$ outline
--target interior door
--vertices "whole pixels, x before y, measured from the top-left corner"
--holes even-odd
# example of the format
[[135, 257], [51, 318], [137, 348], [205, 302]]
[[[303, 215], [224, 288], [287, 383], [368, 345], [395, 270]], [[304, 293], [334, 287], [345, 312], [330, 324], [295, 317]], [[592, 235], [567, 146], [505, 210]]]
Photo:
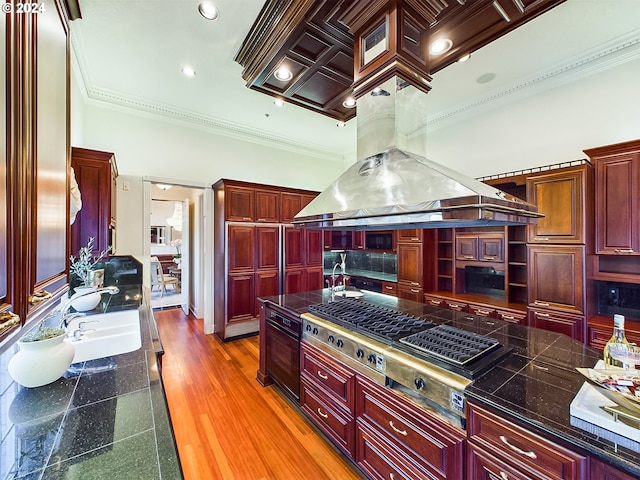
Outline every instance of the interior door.
[[185, 199], [182, 203], [182, 245], [181, 278], [181, 307], [186, 316], [189, 314], [189, 302], [190, 280], [190, 220], [190, 209], [189, 200]]

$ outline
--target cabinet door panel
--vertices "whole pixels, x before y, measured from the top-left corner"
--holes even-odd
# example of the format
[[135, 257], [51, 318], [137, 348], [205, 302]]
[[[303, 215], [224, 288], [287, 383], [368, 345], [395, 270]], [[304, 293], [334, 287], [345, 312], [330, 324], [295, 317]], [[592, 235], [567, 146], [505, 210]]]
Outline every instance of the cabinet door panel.
[[267, 190], [263, 190], [255, 189], [255, 222], [264, 222], [279, 223], [279, 192]]
[[398, 244], [398, 251], [397, 264], [398, 272], [398, 282], [404, 282], [409, 284], [414, 287], [422, 287], [423, 277], [423, 270], [422, 266], [423, 262], [422, 253], [422, 244]]
[[253, 221], [254, 219], [255, 193], [253, 189], [245, 187], [227, 185], [225, 188], [225, 216], [227, 221]]
[[585, 337], [585, 317], [580, 315], [575, 315], [549, 310], [545, 310], [529, 308], [529, 326], [564, 334], [579, 341], [584, 341]]
[[322, 266], [323, 262], [323, 232], [319, 230], [309, 230], [305, 232], [306, 240], [306, 266]]
[[584, 172], [580, 170], [531, 177], [527, 179], [527, 197], [529, 202], [537, 206], [539, 212], [546, 215], [538, 220], [537, 224], [529, 226], [528, 235], [530, 243], [585, 243], [584, 220], [585, 215], [584, 204]]
[[456, 259], [461, 260], [477, 260], [477, 245], [478, 239], [474, 236], [456, 236]]
[[305, 288], [307, 291], [318, 290], [323, 288], [323, 282], [324, 278], [323, 271], [322, 267], [314, 267], [312, 268], [307, 268], [306, 271]]
[[285, 287], [285, 294], [291, 294], [306, 291], [305, 270], [301, 268], [297, 269], [285, 270], [285, 281], [284, 279]]
[[529, 304], [534, 307], [553, 308], [580, 313], [584, 313], [584, 246], [529, 246]]
[[280, 216], [281, 222], [286, 223], [291, 223], [294, 217], [302, 208], [302, 195], [296, 193], [282, 192], [280, 198]]
[[302, 268], [304, 265], [304, 231], [290, 227], [286, 227], [284, 235], [285, 251], [284, 256], [285, 268]]
[[262, 297], [279, 295], [279, 276], [277, 270], [265, 270], [256, 272], [255, 279], [256, 315], [260, 310], [260, 303], [256, 298]]
[[232, 274], [228, 276], [228, 290], [227, 321], [228, 323], [245, 320], [253, 319], [255, 316], [255, 310], [256, 300], [255, 302], [254, 273], [240, 274]]
[[423, 288], [405, 284], [403, 283], [397, 283], [397, 297], [418, 302], [422, 302], [424, 292]]
[[504, 236], [494, 237], [490, 237], [478, 236], [478, 259], [482, 261], [497, 262], [504, 262]]
[[277, 269], [279, 260], [279, 227], [264, 227], [258, 226], [256, 229], [256, 269]]
[[416, 242], [421, 243], [423, 238], [423, 229], [402, 229], [397, 231], [397, 241], [405, 243], [409, 242], [410, 243]]
[[229, 272], [248, 270], [254, 270], [255, 260], [254, 250], [255, 246], [255, 227], [246, 225], [228, 225], [228, 244], [229, 256], [228, 260], [229, 264]]
[[631, 253], [640, 256], [640, 221], [638, 217], [640, 213], [640, 194], [638, 190], [640, 186], [640, 153], [631, 155], [619, 155], [606, 160], [599, 160], [596, 165], [596, 254], [608, 254]]

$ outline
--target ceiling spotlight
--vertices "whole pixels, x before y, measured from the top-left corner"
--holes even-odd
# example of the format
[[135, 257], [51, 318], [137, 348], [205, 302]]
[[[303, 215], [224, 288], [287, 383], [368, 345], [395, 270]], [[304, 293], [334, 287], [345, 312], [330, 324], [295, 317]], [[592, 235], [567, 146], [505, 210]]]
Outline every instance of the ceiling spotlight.
[[340, 121], [337, 123], [337, 127], [342, 128], [346, 126], [345, 122], [341, 121]]
[[171, 186], [173, 185], [161, 184], [155, 184], [158, 188], [164, 191], [168, 190], [173, 187]]
[[281, 99], [275, 99], [273, 103], [278, 107], [282, 107], [284, 105], [284, 101]]
[[445, 53], [451, 49], [454, 43], [448, 38], [443, 38], [438, 40], [431, 44], [429, 51], [432, 55], [440, 55]]
[[466, 54], [458, 59], [458, 62], [463, 63], [461, 62], [466, 62], [471, 56], [471, 54]]
[[352, 108], [356, 106], [356, 101], [353, 97], [349, 97], [341, 104], [346, 108]]
[[216, 6], [209, 2], [203, 2], [198, 5], [198, 10], [201, 15], [205, 18], [209, 20], [216, 20], [219, 16], [219, 11]]
[[196, 74], [195, 70], [193, 70], [193, 68], [189, 66], [185, 66], [181, 70], [183, 74], [189, 77], [194, 77]]
[[387, 91], [379, 87], [375, 87], [371, 92], [371, 96], [390, 96], [390, 93]]
[[283, 81], [288, 81], [292, 79], [293, 75], [291, 71], [285, 67], [280, 67], [274, 74], [274, 75], [278, 80]]

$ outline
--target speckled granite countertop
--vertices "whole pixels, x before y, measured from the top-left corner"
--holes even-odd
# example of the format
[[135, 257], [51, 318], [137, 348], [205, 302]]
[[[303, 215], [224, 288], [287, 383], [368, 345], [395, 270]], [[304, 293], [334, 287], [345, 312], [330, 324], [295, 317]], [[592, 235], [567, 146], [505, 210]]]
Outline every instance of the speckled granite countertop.
[[[584, 377], [576, 371], [576, 367], [593, 367], [602, 353], [566, 336], [547, 331], [444, 309], [365, 291], [364, 300], [426, 318], [435, 323], [445, 323], [496, 338], [503, 345], [511, 349], [510, 353], [488, 372], [474, 381], [466, 391], [467, 399], [498, 411], [502, 415], [557, 442], [585, 452], [633, 476], [640, 478], [640, 454], [572, 425], [570, 404], [584, 383]], [[329, 289], [318, 291], [272, 297], [263, 299], [296, 315], [305, 313], [309, 305], [333, 301]]]
[[14, 351], [12, 348], [0, 355], [0, 436], [0, 479], [142, 479], [181, 479], [182, 475], [161, 380], [158, 356], [163, 352], [152, 311], [143, 301], [143, 292], [140, 286], [120, 286], [121, 292], [106, 300], [93, 314], [135, 308], [139, 311], [142, 342], [142, 348], [132, 352], [72, 365], [62, 378], [48, 385], [36, 388], [24, 388], [14, 382], [7, 373], [7, 364]]

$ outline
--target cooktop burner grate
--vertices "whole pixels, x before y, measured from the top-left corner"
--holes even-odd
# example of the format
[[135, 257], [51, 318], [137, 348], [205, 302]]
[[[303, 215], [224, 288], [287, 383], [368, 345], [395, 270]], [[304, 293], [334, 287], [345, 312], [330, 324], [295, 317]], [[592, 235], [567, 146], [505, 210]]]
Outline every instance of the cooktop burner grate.
[[405, 338], [400, 339], [400, 342], [408, 345], [420, 351], [443, 358], [450, 362], [454, 362], [460, 365], [464, 365], [469, 363], [480, 357], [485, 355], [501, 346], [496, 339], [488, 337], [447, 325], [440, 325], [429, 330], [417, 333]]
[[434, 327], [434, 323], [384, 307], [371, 304], [359, 300], [343, 299], [329, 303], [308, 306], [309, 312], [336, 323], [346, 325], [387, 340], [394, 340]]

